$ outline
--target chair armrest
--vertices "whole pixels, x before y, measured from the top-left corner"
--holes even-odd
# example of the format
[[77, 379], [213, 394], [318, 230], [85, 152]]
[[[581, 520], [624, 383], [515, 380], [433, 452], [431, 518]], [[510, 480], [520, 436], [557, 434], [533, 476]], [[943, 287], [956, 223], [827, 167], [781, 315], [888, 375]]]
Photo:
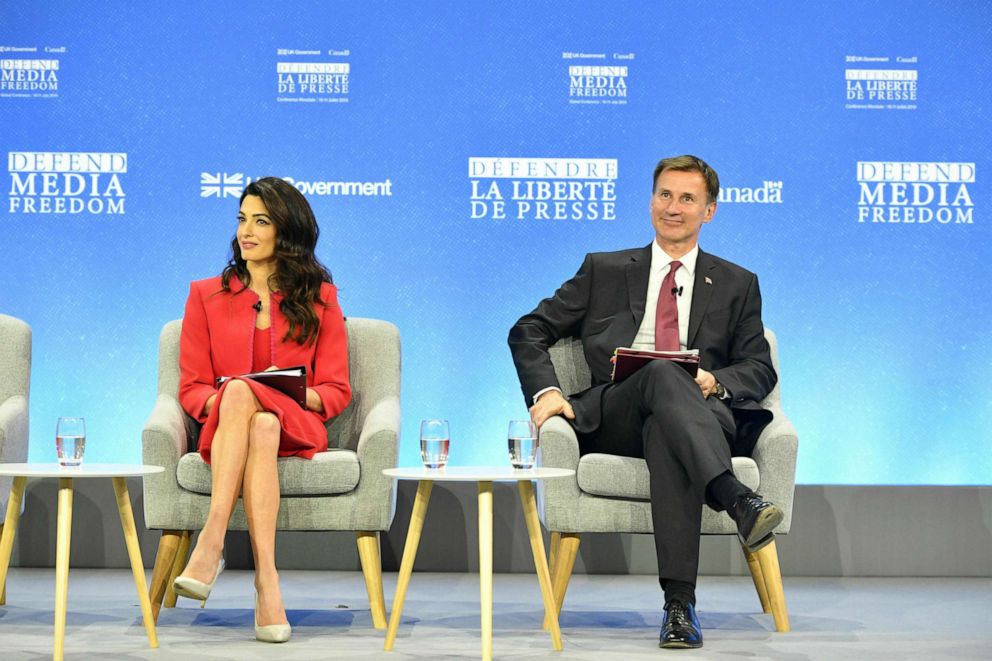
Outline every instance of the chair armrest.
[[562, 416], [552, 416], [540, 427], [539, 438], [541, 458], [541, 466], [546, 467], [571, 469], [576, 471], [576, 477], [541, 480], [537, 483], [538, 510], [542, 521], [550, 531], [570, 530], [580, 510], [579, 500], [581, 495], [577, 480], [577, 473], [580, 456], [578, 439], [572, 426]]
[[[28, 449], [28, 428], [29, 420], [27, 398], [22, 395], [17, 395], [7, 398], [0, 406], [0, 463], [21, 463], [27, 461]], [[0, 480], [0, 512], [6, 512], [6, 503], [12, 478], [3, 476]]]
[[143, 477], [143, 484], [145, 520], [147, 528], [169, 527], [175, 517], [172, 511], [182, 492], [177, 479], [178, 460], [186, 453], [190, 436], [186, 414], [175, 396], [160, 394], [142, 432], [142, 458], [144, 464], [164, 467], [164, 472]]
[[28, 443], [28, 425], [29, 421], [27, 399], [22, 395], [16, 395], [8, 398], [0, 405], [0, 462], [7, 463], [19, 463], [27, 461]]
[[763, 430], [751, 455], [758, 467], [761, 478], [759, 490], [764, 497], [772, 501], [782, 509], [785, 516], [776, 532], [787, 533], [791, 527], [798, 446], [798, 436], [795, 428], [779, 406], [771, 409], [774, 415], [772, 422]]
[[542, 466], [577, 470], [580, 456], [578, 440], [575, 431], [567, 421], [561, 416], [552, 416], [540, 427], [540, 445]]
[[396, 498], [395, 480], [382, 474], [383, 469], [397, 467], [401, 416], [398, 396], [389, 396], [374, 404], [362, 424], [357, 447], [357, 452], [360, 468], [360, 481], [354, 493], [357, 508], [363, 508], [362, 519], [369, 530], [388, 530], [395, 512]]

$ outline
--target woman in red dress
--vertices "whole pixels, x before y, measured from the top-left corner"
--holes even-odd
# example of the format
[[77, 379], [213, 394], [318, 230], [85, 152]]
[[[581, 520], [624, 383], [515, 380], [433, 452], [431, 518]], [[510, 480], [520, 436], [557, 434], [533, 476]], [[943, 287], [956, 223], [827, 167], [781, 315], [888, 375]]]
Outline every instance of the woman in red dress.
[[[242, 193], [232, 258], [219, 277], [192, 282], [181, 331], [179, 400], [187, 413], [203, 424], [199, 439], [199, 452], [211, 466], [212, 486], [209, 514], [185, 570], [173, 585], [177, 594], [205, 600], [220, 571], [225, 532], [239, 494], [243, 499], [256, 567], [256, 638], [270, 642], [284, 642], [290, 635], [274, 560], [276, 522], [280, 499], [276, 457], [295, 456], [308, 459], [327, 448], [326, 421], [345, 409], [351, 398], [344, 322], [330, 274], [314, 255], [319, 229], [309, 204], [298, 190], [281, 179], [268, 177], [249, 184]], [[307, 371], [306, 409], [287, 395], [250, 379], [233, 378], [217, 388], [216, 378], [305, 364]]]

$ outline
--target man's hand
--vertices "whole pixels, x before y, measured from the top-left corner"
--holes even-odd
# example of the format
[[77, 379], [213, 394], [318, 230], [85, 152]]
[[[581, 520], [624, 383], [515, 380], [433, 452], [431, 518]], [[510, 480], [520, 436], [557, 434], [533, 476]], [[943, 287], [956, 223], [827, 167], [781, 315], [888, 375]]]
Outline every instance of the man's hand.
[[575, 418], [574, 412], [571, 405], [559, 390], [549, 390], [540, 396], [533, 406], [529, 410], [531, 419], [538, 428], [548, 419], [553, 416], [560, 414], [564, 414], [566, 418], [571, 419]]
[[714, 375], [700, 368], [695, 379], [696, 383], [700, 386], [704, 399], [714, 394], [716, 389], [716, 379]]

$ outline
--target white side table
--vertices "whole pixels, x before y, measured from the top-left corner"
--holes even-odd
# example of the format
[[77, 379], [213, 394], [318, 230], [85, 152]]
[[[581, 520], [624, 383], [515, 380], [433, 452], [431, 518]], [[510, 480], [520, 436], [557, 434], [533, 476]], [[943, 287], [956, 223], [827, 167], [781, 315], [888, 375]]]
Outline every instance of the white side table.
[[384, 469], [383, 474], [399, 479], [419, 481], [406, 540], [384, 648], [392, 651], [401, 616], [403, 604], [413, 567], [433, 483], [437, 481], [478, 482], [479, 551], [482, 657], [484, 661], [492, 660], [492, 609], [493, 597], [492, 578], [493, 544], [492, 534], [493, 524], [492, 497], [493, 482], [517, 482], [544, 604], [554, 649], [559, 652], [562, 648], [560, 632], [533, 486], [533, 480], [568, 477], [574, 475], [574, 470], [554, 468], [515, 469], [508, 467], [449, 467], [442, 469], [404, 468]]
[[6, 516], [0, 539], [0, 594], [3, 593], [27, 477], [59, 479], [56, 568], [56, 595], [53, 658], [57, 661], [63, 660], [67, 602], [73, 490], [73, 480], [86, 478], [111, 478], [113, 485], [127, 549], [138, 594], [144, 624], [151, 648], [158, 648], [155, 624], [151, 609], [137, 534], [125, 478], [155, 474], [163, 471], [163, 467], [144, 465], [116, 464], [84, 464], [78, 467], [66, 468], [54, 463], [0, 464], [0, 476], [14, 476], [13, 485], [8, 502]]

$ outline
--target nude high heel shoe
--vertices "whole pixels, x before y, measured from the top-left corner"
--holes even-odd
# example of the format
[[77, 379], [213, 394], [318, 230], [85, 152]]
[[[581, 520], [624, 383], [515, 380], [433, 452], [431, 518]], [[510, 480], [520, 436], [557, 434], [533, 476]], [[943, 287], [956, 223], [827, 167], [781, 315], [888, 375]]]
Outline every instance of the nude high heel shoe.
[[277, 624], [261, 626], [258, 623], [258, 594], [256, 591], [255, 608], [255, 628], [256, 638], [258, 641], [272, 643], [282, 643], [288, 641], [291, 635], [291, 628], [290, 624]]
[[208, 584], [202, 582], [188, 577], [179, 576], [174, 580], [173, 587], [175, 594], [189, 598], [201, 601], [201, 608], [205, 606], [206, 601], [224, 567], [224, 562], [222, 557], [218, 562], [218, 566], [212, 581]]

